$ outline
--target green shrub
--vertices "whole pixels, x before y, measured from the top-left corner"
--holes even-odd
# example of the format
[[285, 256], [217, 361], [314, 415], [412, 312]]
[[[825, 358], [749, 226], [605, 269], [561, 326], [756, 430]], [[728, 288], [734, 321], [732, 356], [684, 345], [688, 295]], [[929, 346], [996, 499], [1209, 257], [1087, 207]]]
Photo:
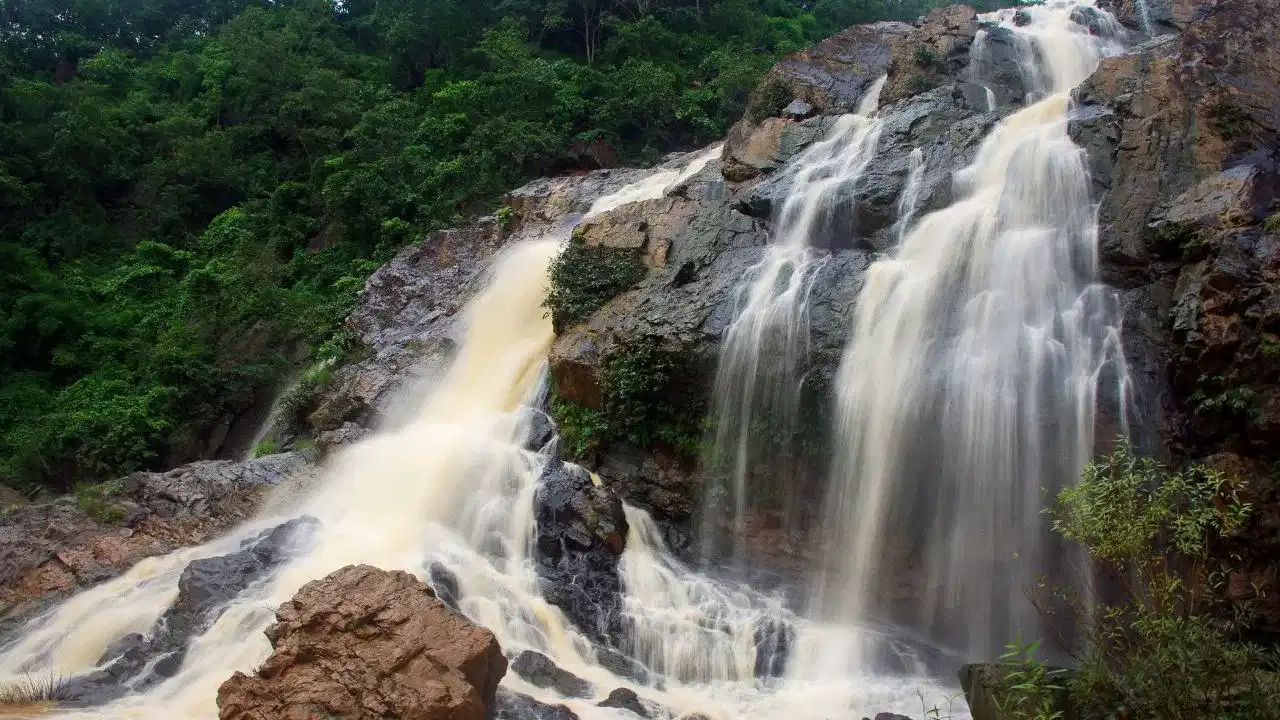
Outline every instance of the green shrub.
[[113, 482], [99, 484], [81, 483], [75, 487], [73, 493], [77, 506], [90, 517], [99, 522], [109, 524], [120, 521], [123, 517], [123, 510], [112, 499], [121, 492], [119, 485]]
[[583, 321], [613, 298], [638, 283], [646, 275], [646, 268], [633, 250], [588, 246], [576, 232], [566, 249], [551, 263], [549, 292], [543, 306], [549, 310], [555, 331], [562, 332], [564, 328]]
[[753, 123], [758, 123], [768, 118], [781, 116], [794, 97], [792, 90], [786, 83], [771, 74], [754, 92], [748, 112], [748, 119]]
[[515, 209], [508, 205], [502, 205], [495, 213], [499, 228], [505, 232], [511, 229], [519, 219]]
[[280, 452], [280, 446], [278, 441], [274, 438], [267, 437], [261, 440], [255, 444], [252, 450], [252, 457], [256, 459], [264, 456], [276, 454]]
[[1196, 414], [1251, 419], [1257, 416], [1260, 411], [1257, 392], [1248, 386], [1229, 387], [1227, 381], [1221, 376], [1205, 376], [1199, 378], [1199, 387], [1188, 399], [1194, 407]]
[[652, 340], [643, 339], [611, 354], [602, 361], [599, 381], [602, 403], [601, 411], [589, 409], [556, 395], [552, 397], [551, 412], [559, 427], [562, 446], [571, 458], [582, 458], [609, 441], [624, 440], [641, 447], [650, 447], [661, 442], [683, 456], [694, 458], [701, 454], [705, 421], [698, 408], [672, 402], [680, 367], [671, 355], [660, 350]]
[[[1055, 532], [1083, 547], [1099, 569], [1119, 583], [1113, 592], [1084, 594], [1101, 600], [1082, 602], [1073, 594], [1058, 592], [1058, 599], [1076, 618], [1083, 638], [1078, 651], [1080, 667], [1068, 684], [1069, 704], [1082, 720], [1104, 719], [1161, 720], [1176, 718], [1276, 718], [1280, 688], [1275, 655], [1242, 639], [1255, 617], [1253, 600], [1227, 600], [1220, 591], [1240, 559], [1225, 550], [1227, 539], [1242, 528], [1254, 509], [1242, 499], [1244, 482], [1203, 466], [1176, 472], [1167, 470], [1149, 458], [1136, 456], [1126, 442], [1120, 442], [1113, 453], [1085, 467], [1080, 483], [1063, 489], [1048, 514]], [[1008, 689], [1020, 708], [1041, 708], [1034, 693]]]
[[1248, 131], [1249, 118], [1247, 113], [1243, 108], [1231, 101], [1221, 99], [1208, 105], [1206, 109], [1209, 125], [1222, 139], [1230, 141], [1244, 136]]
[[1050, 667], [1038, 657], [1040, 641], [1024, 645], [1019, 639], [1006, 647], [1006, 651], [1000, 656], [1001, 679], [1002, 685], [996, 701], [1000, 711], [1010, 720], [1060, 720], [1065, 714], [1067, 688], [1064, 669]]
[[607, 439], [609, 428], [600, 413], [553, 394], [550, 405], [551, 414], [557, 421], [561, 451], [567, 459], [574, 460], [582, 459], [599, 448], [602, 442]]
[[921, 44], [916, 47], [914, 51], [914, 60], [917, 66], [924, 68], [933, 68], [941, 63], [940, 58], [936, 51], [928, 46]]

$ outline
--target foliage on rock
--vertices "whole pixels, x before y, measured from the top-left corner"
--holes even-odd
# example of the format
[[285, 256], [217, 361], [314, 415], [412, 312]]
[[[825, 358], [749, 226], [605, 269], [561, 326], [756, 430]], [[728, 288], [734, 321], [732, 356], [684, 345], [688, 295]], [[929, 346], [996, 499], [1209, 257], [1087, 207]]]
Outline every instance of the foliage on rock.
[[626, 441], [640, 447], [651, 447], [660, 442], [686, 457], [697, 457], [701, 449], [704, 422], [700, 407], [692, 407], [676, 398], [682, 373], [680, 359], [662, 350], [647, 337], [608, 356], [601, 362], [600, 379], [602, 406], [599, 412], [559, 397], [552, 398], [551, 409], [559, 426], [567, 457], [582, 458], [611, 441]]
[[1064, 607], [1082, 630], [1078, 669], [1066, 682], [1067, 696], [1049, 703], [1051, 677], [1038, 672], [1031, 657], [1010, 658], [1021, 679], [1034, 678], [1032, 683], [1010, 683], [1003, 694], [1015, 720], [1045, 720], [1067, 705], [1082, 720], [1121, 717], [1148, 719], [1183, 717], [1246, 718], [1275, 717], [1280, 688], [1276, 654], [1248, 641], [1258, 587], [1251, 593], [1225, 593], [1239, 558], [1224, 549], [1256, 509], [1243, 499], [1244, 482], [1201, 465], [1174, 473], [1147, 457], [1138, 457], [1123, 440], [1112, 454], [1086, 466], [1079, 484], [1063, 489], [1048, 514], [1057, 534], [1082, 546], [1116, 587], [1097, 588], [1083, 596], [1058, 590], [1054, 599], [1045, 596], [1043, 582], [1033, 597], [1045, 611]]
[[587, 245], [576, 233], [568, 246], [551, 264], [549, 293], [544, 303], [551, 315], [554, 329], [558, 333], [569, 326], [583, 321], [613, 298], [643, 279], [647, 270], [634, 250]]

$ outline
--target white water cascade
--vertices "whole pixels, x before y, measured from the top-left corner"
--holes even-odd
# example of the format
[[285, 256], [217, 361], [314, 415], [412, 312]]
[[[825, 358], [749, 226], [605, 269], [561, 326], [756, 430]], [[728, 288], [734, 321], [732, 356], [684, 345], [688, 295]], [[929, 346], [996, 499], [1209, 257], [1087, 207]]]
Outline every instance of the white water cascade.
[[[992, 15], [1024, 41], [1036, 103], [1006, 118], [986, 138], [972, 164], [956, 176], [957, 200], [949, 207], [921, 218], [889, 256], [872, 265], [857, 303], [854, 330], [838, 376], [837, 456], [827, 503], [825, 562], [814, 593], [814, 612], [823, 620], [844, 627], [884, 616], [917, 626], [933, 639], [977, 657], [991, 657], [1018, 632], [1035, 638], [1042, 628], [1021, 589], [1041, 573], [1060, 570], [1041, 511], [1048, 493], [1074, 480], [1094, 449], [1093, 427], [1100, 397], [1123, 404], [1125, 376], [1114, 293], [1097, 284], [1096, 226], [1085, 159], [1066, 133], [1070, 90], [1090, 75], [1102, 56], [1116, 48], [1069, 20], [1075, 3], [1053, 2], [1022, 8], [1032, 22], [1015, 28], [1011, 10]], [[866, 663], [854, 646], [809, 656], [813, 672]]]
[[741, 560], [742, 523], [746, 521], [749, 505], [761, 496], [755, 479], [767, 484], [798, 470], [792, 439], [798, 424], [803, 366], [808, 357], [810, 289], [831, 256], [814, 248], [815, 240], [840, 213], [875, 151], [883, 122], [873, 117], [886, 78], [882, 77], [870, 87], [857, 112], [837, 118], [825, 139], [808, 147], [790, 166], [785, 199], [778, 210], [774, 241], [751, 271], [738, 300], [738, 315], [726, 332], [720, 354], [713, 394], [714, 434], [706, 462], [718, 485], [704, 504], [703, 531], [704, 553]]

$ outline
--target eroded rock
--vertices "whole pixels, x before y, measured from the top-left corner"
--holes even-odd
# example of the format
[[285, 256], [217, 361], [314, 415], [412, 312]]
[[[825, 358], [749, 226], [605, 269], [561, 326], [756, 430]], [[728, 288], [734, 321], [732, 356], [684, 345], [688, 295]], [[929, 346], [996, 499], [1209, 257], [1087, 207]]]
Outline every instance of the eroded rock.
[[366, 719], [396, 717], [405, 720], [485, 720], [507, 663], [491, 631], [476, 626], [436, 598], [430, 587], [405, 572], [389, 572], [362, 565], [345, 567], [322, 579], [307, 584], [277, 611], [277, 623], [266, 631], [275, 651], [253, 676], [238, 672], [219, 688], [217, 700], [220, 720], [310, 720], [315, 717]]
[[0, 517], [0, 618], [0, 633], [44, 605], [119, 574], [139, 560], [205, 542], [230, 527], [249, 518], [258, 507], [266, 490], [287, 478], [313, 472], [303, 453], [290, 453], [241, 462], [219, 461], [196, 462], [164, 473], [136, 473], [102, 487], [93, 518], [71, 498], [19, 507]]
[[563, 610], [574, 623], [597, 640], [608, 642], [621, 634], [621, 583], [617, 566], [624, 548], [628, 527], [621, 500], [583, 469], [552, 457], [543, 469], [535, 496], [535, 532], [534, 555], [542, 593], [547, 601]]

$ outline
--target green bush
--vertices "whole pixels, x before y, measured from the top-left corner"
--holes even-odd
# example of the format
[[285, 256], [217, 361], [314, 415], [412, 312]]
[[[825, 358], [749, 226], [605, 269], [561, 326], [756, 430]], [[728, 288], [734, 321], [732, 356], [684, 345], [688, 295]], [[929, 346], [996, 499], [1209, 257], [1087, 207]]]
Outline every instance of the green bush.
[[940, 58], [936, 52], [928, 46], [921, 44], [916, 47], [913, 56], [917, 66], [930, 69], [940, 64]]
[[[1229, 552], [1229, 538], [1243, 527], [1255, 509], [1241, 498], [1245, 483], [1203, 466], [1176, 472], [1167, 470], [1149, 458], [1136, 456], [1128, 444], [1122, 441], [1113, 453], [1085, 467], [1080, 483], [1063, 489], [1048, 514], [1055, 532], [1086, 549], [1096, 567], [1117, 583], [1116, 592], [1084, 594], [1105, 600], [1082, 601], [1073, 593], [1058, 592], [1057, 600], [1072, 613], [1083, 636], [1077, 654], [1081, 665], [1068, 684], [1068, 703], [1081, 720], [1128, 718], [1135, 720], [1169, 720], [1175, 718], [1274, 718], [1280, 716], [1280, 681], [1275, 654], [1243, 639], [1255, 618], [1254, 600], [1227, 600], [1221, 590], [1240, 559]], [[1044, 707], [1032, 687], [1008, 690], [1016, 705], [1036, 712], [1022, 717], [1041, 719]]]
[[654, 341], [642, 339], [611, 354], [602, 361], [599, 380], [602, 402], [600, 411], [589, 409], [553, 394], [551, 413], [559, 426], [564, 448], [571, 458], [581, 458], [611, 441], [624, 440], [640, 447], [650, 447], [661, 442], [683, 456], [695, 458], [701, 453], [704, 430], [700, 408], [673, 401], [680, 372], [679, 365], [671, 355], [658, 349]]
[[280, 452], [280, 446], [278, 441], [273, 438], [265, 438], [255, 444], [252, 450], [252, 457], [256, 459], [262, 457], [276, 454]]
[[123, 509], [112, 499], [121, 492], [119, 486], [114, 482], [98, 484], [81, 483], [74, 487], [73, 496], [78, 507], [90, 517], [102, 523], [109, 524], [120, 521], [123, 517]]
[[646, 269], [635, 251], [586, 245], [579, 234], [575, 234], [566, 248], [551, 264], [549, 292], [543, 304], [550, 312], [554, 328], [557, 333], [572, 325], [583, 321], [613, 298], [638, 283], [646, 275]]
[[562, 398], [553, 394], [550, 404], [551, 415], [556, 419], [562, 452], [567, 459], [578, 460], [586, 457], [599, 448], [609, 435], [609, 427], [600, 413]]
[[759, 123], [768, 118], [781, 116], [794, 97], [792, 90], [787, 84], [778, 78], [770, 75], [766, 79], [754, 93], [748, 115], [748, 119], [754, 123]]

